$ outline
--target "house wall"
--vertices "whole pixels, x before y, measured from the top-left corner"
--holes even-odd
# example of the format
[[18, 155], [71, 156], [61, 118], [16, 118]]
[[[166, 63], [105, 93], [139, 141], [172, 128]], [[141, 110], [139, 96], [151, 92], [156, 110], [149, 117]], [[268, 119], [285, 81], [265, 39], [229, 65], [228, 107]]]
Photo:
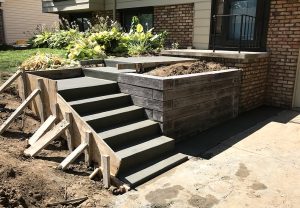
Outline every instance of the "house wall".
[[[117, 0], [117, 9], [121, 9], [141, 7], [145, 7], [152, 6], [157, 7], [164, 6], [188, 4], [194, 4], [194, 11], [190, 11], [193, 13], [193, 30], [192, 45], [197, 48], [202, 49], [208, 49], [209, 45], [210, 24], [211, 16], [211, 6], [212, 0], [184, 0], [186, 1], [180, 0], [150, 0], [152, 1], [146, 0]], [[105, 0], [105, 8], [109, 10], [113, 8], [113, 1], [109, 0]], [[175, 24], [174, 27], [178, 27]]]
[[12, 44], [17, 40], [30, 38], [36, 26], [41, 24], [50, 25], [50, 26], [54, 24], [54, 22], [58, 21], [58, 15], [54, 14], [48, 14], [42, 13], [42, 2], [39, 0], [8, 0], [3, 3], [4, 24], [5, 32], [6, 44]]
[[69, 0], [58, 2], [53, 2], [53, 0], [42, 0], [42, 4], [43, 12], [53, 13], [64, 12], [72, 12], [77, 11], [75, 12], [81, 11], [88, 12], [86, 11], [104, 10], [104, 0]]
[[167, 34], [166, 45], [170, 46], [172, 43], [177, 42], [179, 43], [179, 47], [182, 48], [192, 47], [193, 43], [193, 24], [194, 8], [194, 4], [179, 4], [181, 5], [158, 6], [154, 8], [154, 28], [156, 32], [160, 32], [167, 31], [168, 35]]
[[3, 11], [0, 7], [0, 45], [5, 43], [5, 39], [3, 38], [5, 38], [4, 33], [4, 24], [3, 15]]
[[279, 1], [271, 1], [270, 15], [267, 42], [267, 49], [270, 53], [270, 62], [268, 78], [267, 95], [267, 104], [283, 107], [292, 107], [293, 103], [293, 97], [296, 79], [297, 64], [300, 44], [300, 2], [297, 0], [281, 0]]

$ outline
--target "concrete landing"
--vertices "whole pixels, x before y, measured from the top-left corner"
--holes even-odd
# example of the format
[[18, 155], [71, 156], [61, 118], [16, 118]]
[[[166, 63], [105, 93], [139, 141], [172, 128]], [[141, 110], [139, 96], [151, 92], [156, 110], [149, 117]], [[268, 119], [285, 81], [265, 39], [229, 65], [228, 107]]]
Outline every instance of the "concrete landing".
[[[300, 199], [300, 113], [293, 111], [283, 111], [264, 108], [264, 111], [253, 111], [246, 115], [240, 118], [240, 132], [232, 125], [233, 131], [225, 124], [210, 130], [211, 132], [196, 138], [198, 140], [202, 138], [213, 139], [214, 132], [224, 139], [219, 141], [219, 145], [206, 151], [205, 157], [194, 157], [187, 162], [169, 171], [137, 188], [138, 192], [133, 191], [121, 196], [117, 198], [114, 207], [129, 207], [133, 208], [146, 207], [191, 208], [226, 208], [230, 207], [269, 208], [278, 207], [282, 208], [291, 207], [299, 207]], [[255, 124], [248, 122], [251, 118], [255, 119]], [[222, 137], [222, 132], [231, 132]], [[195, 146], [195, 151], [200, 146]], [[237, 124], [238, 120], [234, 122]]]
[[116, 67], [116, 64], [138, 64], [136, 63], [145, 64], [170, 64], [174, 63], [191, 61], [195, 61], [197, 59], [190, 58], [186, 58], [167, 56], [146, 56], [144, 57], [127, 57], [129, 58], [124, 57], [120, 57], [108, 59], [105, 59], [105, 62], [106, 66], [112, 67]]
[[114, 82], [108, 80], [100, 79], [89, 77], [80, 77], [78, 78], [77, 78], [57, 80], [58, 90], [58, 91], [70, 89], [79, 88], [92, 87], [98, 85], [103, 85], [107, 84], [114, 83]]

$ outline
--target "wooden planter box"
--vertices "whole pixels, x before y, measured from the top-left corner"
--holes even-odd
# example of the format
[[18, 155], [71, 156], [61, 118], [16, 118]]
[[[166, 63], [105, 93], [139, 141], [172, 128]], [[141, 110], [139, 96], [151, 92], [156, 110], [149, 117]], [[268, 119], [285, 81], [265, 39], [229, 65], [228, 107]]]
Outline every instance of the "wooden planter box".
[[241, 70], [235, 69], [195, 74], [166, 77], [160, 77], [142, 74], [120, 74], [118, 80], [121, 92], [130, 94], [133, 100], [134, 104], [145, 108], [149, 118], [160, 123], [163, 134], [179, 140], [185, 137], [193, 135], [208, 128], [237, 116], [238, 112], [239, 93], [241, 80]]

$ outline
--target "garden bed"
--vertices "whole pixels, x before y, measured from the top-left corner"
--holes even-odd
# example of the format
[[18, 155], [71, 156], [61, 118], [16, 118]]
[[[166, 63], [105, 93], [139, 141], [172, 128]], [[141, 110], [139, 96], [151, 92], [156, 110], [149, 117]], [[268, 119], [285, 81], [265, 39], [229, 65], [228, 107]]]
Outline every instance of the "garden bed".
[[238, 114], [241, 71], [237, 69], [228, 69], [224, 70], [184, 75], [164, 77], [154, 76], [147, 74], [137, 74], [131, 73], [119, 74], [118, 80], [121, 91], [124, 93], [130, 94], [135, 105], [144, 107], [149, 118], [160, 123], [163, 134], [179, 140], [187, 136], [193, 135], [208, 128], [237, 116]]

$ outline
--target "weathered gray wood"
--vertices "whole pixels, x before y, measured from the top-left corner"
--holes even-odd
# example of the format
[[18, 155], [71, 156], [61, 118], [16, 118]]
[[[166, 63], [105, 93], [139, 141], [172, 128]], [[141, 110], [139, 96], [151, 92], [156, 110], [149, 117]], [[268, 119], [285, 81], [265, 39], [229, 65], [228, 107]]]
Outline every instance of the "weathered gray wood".
[[72, 113], [70, 112], [66, 112], [65, 115], [66, 120], [68, 121], [70, 125], [68, 127], [66, 130], [66, 136], [68, 148], [69, 152], [72, 152], [73, 150], [72, 134], [73, 130], [72, 132]]
[[172, 100], [165, 101], [161, 101], [145, 98], [137, 96], [131, 96], [132, 100], [135, 105], [149, 109], [161, 111], [167, 111], [172, 109]]
[[53, 129], [48, 132], [43, 136], [35, 143], [27, 149], [24, 152], [25, 155], [33, 157], [35, 156], [46, 147], [54, 140], [60, 136], [66, 129], [69, 125], [69, 124], [66, 120], [62, 120], [59, 124], [56, 125]]
[[92, 149], [91, 145], [92, 139], [92, 133], [91, 131], [87, 131], [85, 134], [85, 143], [89, 144], [88, 145], [87, 149], [86, 147], [84, 154], [85, 152], [85, 162], [87, 166], [90, 166], [92, 161], [91, 162], [92, 157], [91, 159], [92, 153]]
[[17, 78], [21, 76], [22, 72], [23, 71], [18, 70], [20, 71], [18, 71], [5, 82], [0, 88], [0, 93], [1, 93], [14, 82]]
[[23, 92], [19, 94], [22, 94], [22, 101], [24, 101], [26, 99], [28, 91], [27, 93], [27, 83], [26, 74], [25, 70], [21, 70], [22, 74], [21, 75], [22, 84], [21, 82], [22, 86]]
[[9, 126], [22, 112], [29, 104], [40, 92], [40, 91], [41, 90], [37, 89], [33, 91], [24, 101], [14, 112], [0, 127], [0, 135], [9, 128]]
[[118, 80], [119, 83], [130, 84], [136, 86], [144, 87], [148, 88], [161, 90], [164, 89], [171, 89], [173, 86], [173, 79], [169, 78], [164, 78], [151, 76], [147, 75], [133, 74], [120, 74]]
[[110, 157], [107, 155], [102, 155], [101, 157], [102, 161], [102, 165], [101, 163], [102, 168], [103, 180], [104, 186], [105, 188], [109, 188], [111, 184], [110, 181]]
[[147, 98], [152, 98], [153, 90], [145, 87], [141, 87], [128, 84], [120, 83], [118, 83], [120, 89], [122, 93], [131, 94], [129, 95], [134, 95]]
[[32, 145], [40, 139], [45, 133], [46, 132], [50, 129], [55, 122], [56, 120], [56, 116], [51, 115], [51, 116], [48, 117], [48, 118], [40, 127], [28, 141], [28, 144], [31, 145]]
[[41, 122], [42, 123], [46, 122], [45, 121], [45, 114], [44, 110], [43, 97], [43, 79], [39, 79], [37, 80], [38, 82], [38, 88], [40, 91], [39, 95], [37, 100], [39, 101], [37, 102], [39, 107], [38, 106]]
[[79, 157], [84, 151], [88, 146], [88, 144], [84, 142], [85, 143], [80, 144], [75, 150], [62, 161], [58, 167], [59, 169], [63, 170], [67, 169], [67, 167]]

